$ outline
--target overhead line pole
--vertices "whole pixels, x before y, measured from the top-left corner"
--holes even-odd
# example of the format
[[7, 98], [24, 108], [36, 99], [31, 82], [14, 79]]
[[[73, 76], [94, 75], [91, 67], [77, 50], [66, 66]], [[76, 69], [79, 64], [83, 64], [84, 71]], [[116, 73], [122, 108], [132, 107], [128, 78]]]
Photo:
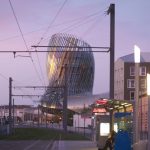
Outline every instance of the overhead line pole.
[[9, 81], [9, 133], [11, 136], [12, 132], [12, 79], [10, 76]]
[[15, 115], [14, 111], [15, 111], [14, 98], [13, 100], [13, 135], [15, 132], [15, 124], [14, 126], [15, 122]]
[[115, 52], [114, 48], [115, 50], [115, 4], [111, 4], [107, 12], [109, 15], [110, 13], [110, 97], [109, 95], [110, 99], [114, 99], [114, 62], [115, 58], [114, 60], [115, 55], [114, 50]]
[[[110, 85], [109, 97], [110, 99], [114, 99], [114, 69], [115, 53], [115, 4], [111, 4], [107, 12], [107, 14], [110, 14], [110, 78], [109, 85], [110, 83], [109, 87]], [[114, 124], [113, 111], [111, 111], [110, 114], [110, 133], [113, 129], [114, 131]]]

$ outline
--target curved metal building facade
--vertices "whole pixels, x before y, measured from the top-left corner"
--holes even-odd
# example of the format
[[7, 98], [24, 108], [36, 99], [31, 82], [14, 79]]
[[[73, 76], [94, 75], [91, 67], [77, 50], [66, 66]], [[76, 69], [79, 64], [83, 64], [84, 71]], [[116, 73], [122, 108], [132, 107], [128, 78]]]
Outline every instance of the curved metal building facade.
[[[83, 41], [71, 35], [63, 34], [56, 34], [51, 37], [49, 44], [51, 46], [53, 46], [48, 49], [47, 60], [47, 73], [49, 81], [49, 87], [53, 87], [46, 91], [45, 95], [49, 95], [48, 101], [51, 103], [55, 102], [62, 97], [63, 97], [63, 89], [65, 82], [65, 76], [67, 76], [68, 94], [69, 95], [87, 94], [88, 93], [92, 94], [94, 78], [94, 59], [92, 51], [90, 45]], [[65, 70], [67, 66], [67, 73], [65, 73]], [[67, 46], [65, 47], [58, 47], [60, 46]], [[80, 48], [82, 47], [88, 47], [86, 48]]]

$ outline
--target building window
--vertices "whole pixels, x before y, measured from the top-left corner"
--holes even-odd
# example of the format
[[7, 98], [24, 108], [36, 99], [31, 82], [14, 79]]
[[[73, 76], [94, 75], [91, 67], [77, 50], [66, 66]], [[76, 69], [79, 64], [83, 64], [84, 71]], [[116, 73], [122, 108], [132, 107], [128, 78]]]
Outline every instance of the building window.
[[132, 66], [130, 68], [130, 76], [135, 76], [135, 68], [136, 67]]
[[142, 76], [146, 76], [146, 68], [147, 67], [143, 66], [141, 67], [140, 68], [140, 75]]
[[146, 79], [142, 79], [141, 78], [140, 83], [141, 88], [146, 88]]
[[130, 91], [130, 100], [134, 100], [135, 92], [134, 91]]
[[133, 79], [128, 79], [127, 82], [127, 88], [135, 88], [135, 80]]

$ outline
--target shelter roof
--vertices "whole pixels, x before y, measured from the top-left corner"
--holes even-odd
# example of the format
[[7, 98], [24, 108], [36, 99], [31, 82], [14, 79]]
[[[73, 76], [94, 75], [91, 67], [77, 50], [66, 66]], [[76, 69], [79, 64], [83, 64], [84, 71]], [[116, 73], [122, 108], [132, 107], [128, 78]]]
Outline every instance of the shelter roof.
[[93, 108], [99, 108], [104, 111], [105, 109], [107, 113], [108, 112], [118, 110], [124, 109], [128, 107], [131, 107], [132, 106], [132, 102], [126, 100], [122, 100], [110, 99], [105, 99], [101, 98], [101, 99], [96, 100], [94, 104], [93, 103]]

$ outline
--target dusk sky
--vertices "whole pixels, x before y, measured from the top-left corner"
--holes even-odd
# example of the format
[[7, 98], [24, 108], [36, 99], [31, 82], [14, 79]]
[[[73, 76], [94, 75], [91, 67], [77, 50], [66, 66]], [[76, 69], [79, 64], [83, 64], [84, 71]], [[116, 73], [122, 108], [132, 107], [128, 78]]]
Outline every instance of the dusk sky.
[[[142, 52], [147, 52], [149, 51], [150, 23], [150, 17], [149, 12], [150, 4], [149, 0], [98, 0], [10, 0], [0, 0], [0, 51], [21, 51], [30, 50], [32, 45], [40, 44], [38, 45], [47, 45], [51, 36], [56, 33], [63, 33], [72, 34], [88, 43], [92, 46], [104, 46], [109, 47], [109, 24], [110, 16], [105, 14], [111, 3], [114, 3], [116, 8], [115, 32], [116, 36], [115, 43], [115, 57], [116, 61], [120, 57], [128, 54], [133, 53], [133, 48], [136, 43], [140, 47]], [[46, 53], [33, 53], [30, 58], [28, 53], [17, 53], [15, 59], [12, 53], [0, 53], [0, 104], [8, 104], [9, 96], [8, 97], [9, 89], [8, 90], [9, 82], [8, 77], [13, 77], [13, 86], [35, 85], [39, 86], [48, 84], [46, 68]], [[109, 90], [109, 53], [94, 53], [95, 61], [95, 76], [93, 92], [94, 94], [108, 92]], [[45, 91], [41, 90], [13, 89], [13, 94], [41, 94]], [[33, 101], [39, 98], [15, 98], [15, 104], [34, 104]], [[12, 5], [25, 41], [24, 42], [20, 32], [11, 7], [10, 1]], [[37, 48], [37, 50], [47, 50], [47, 48]], [[33, 61], [30, 60], [32, 56]]]

